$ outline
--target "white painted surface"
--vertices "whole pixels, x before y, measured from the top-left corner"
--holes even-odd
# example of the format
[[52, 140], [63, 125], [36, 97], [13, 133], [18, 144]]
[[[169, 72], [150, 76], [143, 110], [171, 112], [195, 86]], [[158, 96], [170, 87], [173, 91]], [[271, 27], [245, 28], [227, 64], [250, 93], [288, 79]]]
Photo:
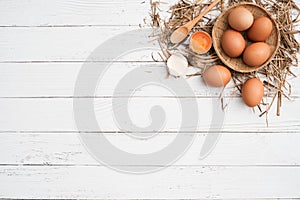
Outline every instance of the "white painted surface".
[[0, 3], [2, 14], [0, 21], [0, 26], [77, 26], [101, 26], [105, 25], [126, 26], [132, 25], [136, 26], [143, 23], [143, 19], [146, 17], [150, 7], [147, 1], [139, 0], [125, 0], [127, 1], [119, 0], [102, 1], [94, 0], [53, 0], [49, 1], [43, 0], [32, 0], [28, 1], [18, 0], [14, 1], [6, 0], [2, 0]]
[[[215, 149], [210, 156], [203, 160], [199, 160], [199, 152], [207, 134], [199, 133], [193, 145], [182, 159], [177, 161], [173, 166], [205, 166], [209, 165], [232, 166], [266, 166], [270, 165], [279, 166], [295, 166], [299, 165], [300, 148], [298, 143], [300, 135], [299, 133], [287, 134], [289, 133], [260, 133], [256, 134], [250, 133], [223, 133]], [[80, 165], [89, 166], [100, 166], [103, 165], [94, 160], [81, 144], [78, 133], [67, 132], [53, 133], [43, 133], [39, 132], [33, 133], [11, 133], [5, 132], [0, 135], [0, 151], [7, 153], [1, 156], [0, 162], [12, 165], [41, 165], [45, 164], [50, 165], [57, 165], [61, 166], [66, 165], [76, 166]], [[177, 134], [173, 133], [166, 133], [159, 136], [151, 141], [137, 141], [119, 133], [103, 133], [112, 143], [129, 152], [134, 152], [137, 148], [141, 152], [149, 152], [161, 148]], [[185, 133], [186, 137], [190, 137], [191, 133]]]
[[[0, 100], [0, 123], [2, 131], [66, 131], [78, 131], [75, 125], [73, 114], [73, 100], [70, 98], [27, 98], [9, 99], [5, 98]], [[258, 118], [259, 112], [253, 113], [252, 109], [245, 106], [239, 98], [230, 99], [228, 110], [225, 115], [225, 119], [222, 130], [228, 132], [281, 132], [290, 131], [299, 132], [299, 128], [300, 122], [299, 113], [295, 112], [299, 106], [298, 99], [293, 102], [284, 101], [282, 116], [280, 117], [275, 116], [275, 106], [269, 116], [270, 125], [269, 129], [266, 125], [265, 118]], [[149, 124], [149, 112], [153, 105], [159, 105], [164, 106], [168, 121], [162, 131], [178, 131], [181, 125], [180, 110], [173, 107], [178, 106], [176, 98], [149, 98], [132, 98], [129, 107], [129, 111], [132, 117], [132, 121], [141, 126]], [[113, 115], [111, 108], [111, 98], [97, 98], [95, 101], [95, 112], [102, 131], [108, 131], [115, 132], [119, 130], [114, 122]], [[196, 130], [200, 132], [208, 132], [210, 127], [212, 118], [212, 100], [209, 98], [199, 98], [197, 101], [199, 108], [199, 124]], [[122, 105], [116, 109], [117, 112], [128, 108]], [[99, 131], [87, 128], [79, 131]], [[218, 124], [212, 124], [212, 131], [216, 128]], [[190, 98], [184, 98], [183, 101], [190, 101]], [[189, 127], [183, 127], [183, 130], [188, 130]]]
[[[144, 199], [146, 195], [147, 198], [158, 199], [190, 198], [197, 199], [202, 198], [206, 199], [229, 198], [243, 199], [246, 195], [249, 198], [282, 198], [289, 197], [294, 198], [299, 197], [300, 171], [299, 167], [224, 167], [220, 166], [214, 167], [194, 167], [190, 166], [180, 167], [170, 167], [157, 173], [140, 176], [136, 175], [121, 174], [104, 167], [74, 166], [50, 167], [46, 166], [40, 167], [36, 166], [18, 167], [20, 166], [10, 167], [0, 167], [0, 177], [2, 181], [6, 183], [0, 188], [1, 196], [12, 198], [22, 197], [33, 198], [42, 196], [46, 198], [67, 198], [109, 198], [132, 199], [137, 198]], [[18, 191], [15, 188], [20, 188]]]
[[[292, 79], [294, 101], [284, 100], [281, 117], [275, 117], [275, 106], [269, 116], [270, 127], [266, 128], [265, 119], [260, 117], [250, 109], [243, 105], [239, 97], [228, 89], [225, 93], [228, 106], [220, 140], [211, 155], [203, 160], [199, 160], [199, 154], [207, 134], [215, 134], [215, 123], [208, 133], [212, 115], [212, 101], [217, 99], [218, 93], [205, 86], [199, 77], [193, 77], [187, 81], [193, 89], [200, 111], [196, 140], [184, 156], [173, 165], [156, 173], [139, 176], [119, 173], [107, 168], [93, 159], [81, 143], [78, 135], [80, 131], [96, 131], [87, 129], [77, 130], [73, 117], [73, 98], [89, 99], [93, 97], [88, 95], [74, 97], [74, 84], [82, 64], [94, 49], [108, 39], [118, 34], [138, 28], [148, 14], [149, 3], [141, 0], [124, 1], [120, 0], [107, 1], [87, 0], [17, 0], [13, 1], [3, 0], [0, 3], [0, 152], [0, 198], [65, 199], [104, 199], [109, 198], [176, 199], [257, 198], [300, 198], [300, 152], [299, 148], [300, 132], [300, 115], [298, 111], [300, 106], [300, 79]], [[187, 101], [194, 97], [180, 95], [175, 97], [169, 92], [155, 87], [144, 87], [137, 91], [130, 102], [129, 107], [133, 122], [143, 126], [149, 123], [148, 115], [150, 107], [156, 104], [164, 106], [168, 119], [162, 133], [157, 137], [150, 140], [138, 141], [126, 136], [114, 123], [112, 116], [111, 103], [115, 85], [120, 76], [133, 68], [141, 66], [150, 66], [142, 73], [149, 74], [153, 73], [166, 74], [165, 67], [160, 63], [152, 63], [150, 50], [121, 57], [118, 63], [113, 65], [96, 92], [95, 111], [104, 135], [116, 146], [130, 152], [150, 152], [163, 147], [175, 137], [181, 121], [177, 102], [178, 98]], [[103, 52], [103, 56], [96, 59], [95, 65], [104, 61], [110, 61], [110, 52]], [[129, 90], [119, 91], [114, 98], [126, 98], [125, 94], [135, 89], [130, 87]], [[191, 133], [184, 131], [184, 135], [189, 138]], [[117, 111], [128, 109], [120, 106]], [[177, 80], [170, 79], [171, 84]], [[294, 72], [300, 74], [299, 69]]]

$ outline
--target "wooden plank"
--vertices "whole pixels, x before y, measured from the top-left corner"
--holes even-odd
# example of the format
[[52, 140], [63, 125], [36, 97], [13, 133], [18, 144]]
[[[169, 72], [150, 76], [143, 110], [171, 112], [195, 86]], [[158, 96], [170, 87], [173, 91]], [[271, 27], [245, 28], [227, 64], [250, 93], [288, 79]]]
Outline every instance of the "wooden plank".
[[[135, 48], [131, 47], [133, 41], [137, 40], [138, 47], [142, 46], [140, 42], [145, 43], [146, 48], [150, 32], [143, 33], [145, 29], [141, 29], [136, 27], [131, 27], [127, 26], [123, 27], [115, 26], [117, 27], [46, 27], [42, 28], [38, 27], [1, 28], [0, 29], [0, 43], [1, 47], [0, 52], [0, 62], [19, 62], [46, 61], [50, 62], [63, 61], [85, 61], [96, 48], [100, 48], [95, 55], [90, 58], [89, 61], [111, 61], [115, 59], [114, 53], [121, 47], [126, 47], [125, 50], [131, 51]], [[145, 49], [124, 55], [118, 60], [133, 61], [154, 61], [151, 57], [152, 50]], [[136, 32], [132, 33], [127, 31], [140, 30], [142, 32], [138, 37]], [[117, 36], [118, 39], [108, 40]], [[149, 47], [153, 46], [150, 42]], [[153, 47], [160, 48], [157, 45]], [[102, 44], [107, 41], [107, 44]]]
[[[42, 99], [0, 99], [0, 123], [1, 131], [78, 131], [75, 125], [73, 113], [73, 99]], [[283, 101], [282, 113], [281, 117], [276, 117], [276, 105], [269, 114], [269, 119], [270, 127], [266, 126], [265, 118], [258, 118], [259, 113], [257, 109], [255, 113], [249, 108], [244, 105], [240, 98], [234, 98], [232, 99], [226, 99], [229, 103], [225, 113], [225, 118], [222, 131], [239, 132], [284, 132], [288, 132], [299, 131], [300, 117], [297, 111], [299, 107], [299, 101]], [[120, 114], [128, 109], [129, 113], [130, 119], [122, 119], [117, 123], [132, 123], [142, 127], [148, 126], [151, 122], [149, 116], [150, 110], [153, 106], [160, 105], [166, 113], [165, 126], [160, 131], [179, 131], [181, 126], [181, 109], [179, 101], [187, 103], [192, 103], [193, 99], [187, 98], [178, 99], [174, 98], [132, 98], [128, 105], [122, 103], [115, 107], [115, 111]], [[202, 132], [209, 131], [218, 131], [222, 122], [212, 122], [212, 116], [219, 108], [214, 109], [213, 104], [213, 100], [209, 98], [198, 98], [197, 103], [199, 110], [199, 123], [195, 130]], [[101, 122], [101, 131], [120, 131], [115, 121], [112, 111], [112, 98], [99, 98], [94, 101], [95, 112], [97, 120]], [[86, 127], [79, 131], [98, 131], [100, 130]], [[182, 131], [189, 130], [194, 127], [182, 125]], [[83, 98], [79, 101], [84, 101], [90, 99]], [[150, 129], [155, 132], [157, 129]]]
[[[247, 108], [243, 106], [238, 98], [227, 99], [230, 103], [226, 117], [222, 137], [213, 153], [205, 161], [198, 161], [197, 156], [210, 125], [212, 111], [208, 91], [200, 81], [200, 77], [194, 78], [188, 81], [196, 93], [200, 110], [200, 124], [197, 128], [199, 137], [186, 155], [173, 166], [159, 173], [137, 176], [117, 173], [97, 164], [80, 144], [73, 118], [73, 92], [75, 80], [82, 63], [94, 49], [113, 36], [137, 28], [148, 11], [148, 2], [136, 0], [123, 1], [117, 0], [107, 1], [85, 0], [61, 0], [46, 1], [32, 0], [24, 1], [20, 0], [12, 1], [2, 0], [0, 4], [1, 13], [0, 24], [0, 75], [0, 110], [0, 198], [31, 198], [36, 199], [47, 198], [51, 199], [76, 198], [144, 198], [215, 198], [300, 198], [298, 187], [300, 185], [299, 150], [295, 141], [299, 141], [300, 116], [297, 112], [300, 102], [284, 102], [282, 118], [274, 118], [274, 109], [270, 115], [271, 128], [266, 128], [264, 119], [260, 119]], [[121, 70], [111, 70], [112, 76], [108, 75], [96, 94], [99, 98], [95, 103], [97, 119], [105, 124], [104, 129], [110, 133], [104, 133], [116, 144], [130, 151], [141, 150], [147, 151], [165, 145], [175, 134], [180, 122], [180, 110], [176, 107], [176, 98], [168, 98], [172, 94], [152, 87], [145, 87], [135, 93], [140, 97], [132, 100], [130, 108], [133, 121], [141, 126], [149, 123], [148, 116], [150, 105], [161, 103], [169, 116], [163, 135], [147, 144], [143, 141], [135, 143], [121, 133], [112, 133], [119, 131], [113, 121], [110, 104], [114, 83], [125, 69], [132, 69], [132, 63], [121, 63], [114, 66], [125, 65]], [[151, 61], [151, 50], [124, 55], [119, 61]], [[92, 60], [101, 62], [111, 60], [111, 54], [115, 49], [101, 51], [101, 56]], [[144, 73], [164, 73], [164, 68], [154, 67]], [[293, 96], [298, 97], [300, 92], [296, 79]], [[118, 92], [116, 96], [125, 96], [128, 90]], [[121, 111], [127, 108], [120, 106], [117, 111]]]
[[1, 181], [0, 194], [0, 198], [31, 198], [40, 199], [49, 198], [54, 199], [82, 198], [86, 199], [95, 198], [116, 199], [114, 198], [131, 199], [192, 199], [207, 198], [216, 199], [269, 198], [296, 198], [300, 196], [299, 186], [300, 182], [300, 167], [171, 167], [153, 174], [137, 175], [124, 174], [102, 167], [93, 166], [89, 167], [30, 167], [20, 167], [2, 166], [0, 169], [0, 177]]
[[[296, 166], [300, 166], [300, 148], [298, 142], [300, 138], [300, 133], [294, 133], [289, 134], [283, 133], [274, 134], [264, 133], [254, 134], [248, 133], [234, 134], [223, 134], [211, 154], [203, 160], [199, 160], [200, 151], [208, 134], [197, 134], [195, 141], [191, 147], [173, 166], [216, 166], [264, 166], [268, 165], [281, 166], [285, 166], [289, 165]], [[2, 133], [0, 136], [0, 165], [25, 165], [78, 166], [102, 166], [102, 164], [97, 162], [87, 151], [76, 133], [30, 133], [26, 134]], [[172, 141], [177, 134], [173, 133], [168, 133], [160, 134], [154, 138], [147, 140], [138, 140], [123, 134], [101, 133], [115, 146], [125, 151], [138, 154], [155, 152], [163, 148]], [[183, 137], [191, 137], [192, 134], [186, 133]], [[153, 162], [152, 165], [159, 165], [159, 163]], [[98, 149], [101, 150], [101, 145]]]
[[32, 0], [26, 1], [18, 0], [14, 1], [4, 0], [0, 2], [0, 12], [1, 10], [0, 26], [77, 26], [86, 25], [84, 26], [115, 25], [136, 25], [143, 24], [143, 19], [149, 15], [150, 4], [141, 0], [128, 0], [125, 2], [121, 0], [102, 1], [92, 0], [56, 0], [46, 1]]
[[[83, 63], [2, 63], [0, 66], [0, 72], [1, 76], [0, 81], [0, 97], [73, 97], [74, 93], [75, 83]], [[165, 65], [161, 63], [128, 62], [110, 64], [108, 63], [94, 63], [97, 69], [108, 67], [108, 69], [100, 80], [96, 91], [94, 95], [98, 97], [117, 97], [128, 96], [133, 93], [135, 96], [162, 97], [171, 97], [175, 95], [158, 85], [152, 84], [155, 82], [162, 85], [166, 84], [177, 88], [176, 97], [183, 97], [186, 92], [184, 87], [176, 86], [180, 82], [174, 78], [166, 79], [166, 72]], [[216, 89], [206, 86], [199, 76], [185, 79], [190, 86], [192, 91], [196, 97], [218, 97], [220, 94], [220, 89]], [[141, 79], [144, 77], [152, 77], [152, 83], [145, 87], [139, 87], [137, 90], [138, 85], [117, 90], [116, 87], [120, 80], [135, 69], [142, 69], [136, 76], [135, 74], [135, 79]], [[292, 96], [296, 97], [300, 97], [300, 78], [291, 78], [290, 82], [292, 86]], [[236, 97], [237, 95], [232, 88], [233, 84], [232, 81], [227, 87], [223, 93], [224, 96]], [[192, 69], [188, 72], [191, 74], [201, 71], [200, 69]], [[294, 73], [300, 76], [300, 69], [295, 67]], [[83, 96], [92, 96], [87, 91]], [[83, 83], [86, 84], [90, 81], [90, 77]]]
[[[0, 81], [0, 88], [1, 92], [0, 97], [70, 97], [74, 96], [74, 91], [75, 83], [83, 63], [25, 63], [21, 64], [11, 63], [7, 63], [3, 64], [0, 64], [0, 72], [2, 75]], [[148, 63], [132, 62], [128, 63], [115, 63], [112, 65], [109, 63], [96, 63], [94, 64], [97, 69], [106, 67], [110, 70], [106, 72], [98, 86], [95, 95], [100, 97], [109, 96], [128, 96], [135, 90], [138, 85], [133, 87], [129, 87], [115, 92], [115, 88], [120, 80], [127, 74], [138, 68], [142, 69], [139, 74], [136, 75], [136, 79], [140, 79], [145, 76], [149, 77], [153, 77], [153, 74], [157, 74], [152, 80], [162, 84], [166, 79], [166, 70], [164, 64], [160, 63]], [[157, 86], [148, 86], [139, 88], [135, 95], [138, 96], [175, 96], [164, 89]], [[209, 96], [209, 90], [200, 79], [200, 77], [194, 77], [187, 80], [197, 96]], [[168, 84], [174, 87], [178, 82], [175, 78], [170, 78]], [[87, 84], [91, 77], [87, 77], [85, 84]], [[82, 96], [90, 96], [92, 95], [87, 93]], [[183, 88], [177, 87], [183, 93]], [[179, 92], [176, 96], [183, 96]], [[191, 70], [191, 73], [195, 73], [196, 71]]]

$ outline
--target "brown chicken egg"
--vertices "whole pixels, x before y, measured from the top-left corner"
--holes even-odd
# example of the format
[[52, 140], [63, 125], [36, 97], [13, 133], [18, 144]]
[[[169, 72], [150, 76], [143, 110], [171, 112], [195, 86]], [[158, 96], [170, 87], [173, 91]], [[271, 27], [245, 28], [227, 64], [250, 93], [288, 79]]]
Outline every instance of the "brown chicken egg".
[[264, 88], [263, 84], [260, 80], [256, 78], [252, 78], [252, 79], [247, 80], [244, 84], [242, 88], [242, 98], [246, 105], [250, 107], [254, 107], [260, 104], [261, 101], [264, 95]]
[[248, 38], [253, 41], [258, 42], [262, 42], [266, 40], [271, 34], [273, 29], [273, 24], [271, 20], [267, 17], [262, 17], [255, 19], [255, 20], [252, 26], [247, 33]]
[[203, 74], [203, 80], [209, 85], [215, 87], [224, 87], [228, 84], [231, 79], [231, 72], [225, 67], [220, 65], [216, 65], [207, 69]]
[[263, 42], [257, 42], [259, 43], [254, 43], [247, 47], [244, 52], [243, 57], [243, 61], [248, 65], [252, 67], [258, 67], [262, 65], [269, 59], [271, 54], [271, 50], [269, 45]]
[[238, 31], [244, 31], [248, 29], [252, 26], [254, 19], [253, 14], [247, 9], [242, 6], [240, 6], [232, 10], [228, 17], [228, 21], [230, 26], [234, 29]]
[[233, 30], [229, 30], [225, 31], [222, 37], [221, 42], [222, 48], [227, 55], [232, 58], [235, 58], [240, 56], [243, 52], [246, 46], [246, 42], [241, 33]]

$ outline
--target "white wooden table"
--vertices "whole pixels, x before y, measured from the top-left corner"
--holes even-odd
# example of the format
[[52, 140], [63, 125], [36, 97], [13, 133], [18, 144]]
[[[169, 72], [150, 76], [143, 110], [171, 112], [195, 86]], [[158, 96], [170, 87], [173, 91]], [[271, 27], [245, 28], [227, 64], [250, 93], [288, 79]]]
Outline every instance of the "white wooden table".
[[[269, 116], [270, 127], [266, 128], [265, 119], [258, 117], [258, 113], [244, 106], [239, 97], [227, 97], [229, 104], [219, 142], [211, 154], [204, 160], [199, 160], [199, 153], [211, 123], [211, 99], [218, 97], [208, 95], [208, 90], [198, 76], [187, 80], [194, 90], [200, 111], [200, 122], [197, 128], [197, 137], [190, 149], [174, 164], [158, 172], [141, 175], [133, 175], [114, 171], [96, 161], [82, 145], [73, 115], [73, 98], [93, 98], [90, 96], [74, 97], [74, 85], [81, 66], [93, 50], [108, 39], [124, 32], [137, 29], [149, 11], [149, 3], [142, 0], [23, 0], [0, 0], [0, 6], [0, 171], [0, 198], [53, 199], [105, 199], [109, 198], [136, 199], [174, 199], [191, 198], [195, 199], [286, 198], [300, 198], [300, 79], [293, 79], [293, 101], [284, 101], [281, 117], [276, 117], [274, 108]], [[113, 143], [129, 152], [142, 153], [154, 151], [169, 143], [177, 133], [179, 121], [177, 114], [181, 110], [175, 109], [178, 98], [189, 98], [182, 96], [175, 97], [166, 91], [157, 88], [145, 87], [137, 91], [130, 105], [132, 120], [141, 126], [149, 124], [148, 114], [152, 104], [161, 104], [169, 114], [163, 133], [150, 140], [134, 140], [118, 130], [111, 119], [111, 109], [108, 102], [113, 98], [127, 98], [112, 96], [114, 82], [121, 73], [136, 66], [153, 65], [143, 73], [166, 73], [163, 63], [151, 63], [151, 51], [126, 55], [117, 63], [113, 64], [111, 73], [102, 84], [103, 91], [95, 100], [95, 108], [98, 119], [103, 125], [104, 134]], [[109, 61], [106, 56], [111, 52], [104, 52], [103, 60], [95, 61], [101, 63]], [[295, 73], [300, 75], [298, 68]]]

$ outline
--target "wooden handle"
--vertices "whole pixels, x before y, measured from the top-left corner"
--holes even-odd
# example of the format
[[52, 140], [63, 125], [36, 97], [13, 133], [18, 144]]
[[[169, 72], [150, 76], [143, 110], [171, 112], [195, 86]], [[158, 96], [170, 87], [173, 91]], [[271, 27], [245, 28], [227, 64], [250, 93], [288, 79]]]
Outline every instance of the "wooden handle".
[[197, 22], [205, 15], [214, 7], [222, 0], [216, 0], [208, 6], [204, 11], [199, 14], [199, 16], [197, 16], [194, 20], [190, 21], [187, 25], [186, 23], [186, 27], [190, 30], [194, 27]]

